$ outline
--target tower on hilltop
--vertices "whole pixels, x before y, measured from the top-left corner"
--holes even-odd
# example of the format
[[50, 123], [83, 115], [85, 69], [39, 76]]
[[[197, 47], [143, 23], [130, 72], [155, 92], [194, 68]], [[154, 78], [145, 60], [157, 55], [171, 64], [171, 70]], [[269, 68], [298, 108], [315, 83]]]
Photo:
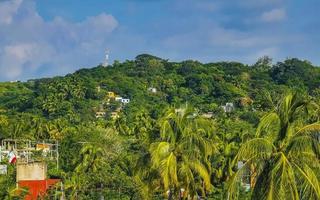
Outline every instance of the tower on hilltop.
[[105, 51], [105, 59], [102, 65], [102, 66], [107, 67], [109, 64], [109, 54], [110, 52], [107, 48]]

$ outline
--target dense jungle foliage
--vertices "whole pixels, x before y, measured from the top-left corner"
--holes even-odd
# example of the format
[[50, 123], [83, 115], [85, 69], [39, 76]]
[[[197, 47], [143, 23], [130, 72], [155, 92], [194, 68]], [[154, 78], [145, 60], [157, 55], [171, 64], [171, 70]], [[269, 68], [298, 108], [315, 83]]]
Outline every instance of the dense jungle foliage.
[[[80, 70], [62, 77], [46, 78], [12, 83], [8, 82], [0, 83], [0, 139], [28, 139], [38, 141], [50, 139], [59, 141], [59, 169], [49, 168], [49, 177], [59, 178], [63, 181], [64, 192], [59, 186], [50, 192], [50, 200], [64, 195], [66, 199], [133, 199], [291, 199], [320, 199], [320, 150], [319, 143], [320, 123], [320, 69], [309, 62], [293, 58], [273, 64], [268, 56], [261, 58], [253, 66], [235, 62], [202, 63], [195, 61], [172, 62], [150, 55], [144, 54], [123, 62], [115, 61], [113, 65]], [[8, 175], [0, 175], [0, 199], [11, 199], [16, 185], [14, 165], [10, 165], [8, 171]], [[123, 104], [107, 96], [109, 91], [130, 100], [129, 104]], [[226, 111], [221, 107], [232, 102], [230, 109]], [[98, 117], [97, 112], [104, 112]], [[238, 167], [240, 160], [243, 166]]]

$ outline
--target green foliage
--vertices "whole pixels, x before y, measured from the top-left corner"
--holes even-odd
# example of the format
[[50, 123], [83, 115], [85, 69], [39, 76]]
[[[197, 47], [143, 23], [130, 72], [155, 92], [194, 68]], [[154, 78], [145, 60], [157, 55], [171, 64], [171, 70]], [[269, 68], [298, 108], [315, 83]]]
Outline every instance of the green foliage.
[[[63, 195], [68, 199], [99, 199], [102, 195], [107, 199], [161, 199], [168, 198], [177, 199], [182, 196], [204, 196], [210, 199], [319, 199], [319, 158], [320, 146], [316, 139], [319, 137], [320, 103], [320, 70], [307, 61], [288, 59], [273, 65], [270, 58], [264, 57], [251, 66], [235, 62], [202, 63], [195, 61], [172, 62], [147, 54], [143, 54], [130, 61], [121, 62], [117, 61], [110, 67], [99, 66], [91, 69], [82, 69], [62, 77], [39, 79], [13, 83], [0, 83], [0, 140], [7, 138], [42, 140], [52, 139], [59, 141], [59, 169], [49, 164], [49, 176], [62, 179], [64, 192], [58, 186], [49, 193], [57, 198]], [[14, 199], [14, 167], [11, 165], [9, 176], [0, 176], [0, 199]], [[239, 184], [240, 177], [246, 173], [245, 169], [256, 172], [251, 176], [252, 188], [249, 192]], [[131, 101], [128, 105], [105, 97], [110, 90]], [[235, 105], [234, 111], [225, 113], [221, 106], [229, 102]], [[247, 161], [242, 169], [237, 170], [237, 160]], [[96, 119], [96, 111], [104, 111], [107, 115]], [[291, 89], [300, 94], [293, 93], [278, 100]], [[114, 117], [112, 112], [117, 112], [118, 117]], [[188, 104], [187, 108], [178, 110]]]
[[239, 150], [235, 158], [235, 162], [240, 161], [245, 161], [245, 166], [236, 172], [231, 181], [229, 192], [232, 198], [236, 197], [237, 182], [241, 177], [244, 169], [251, 171], [251, 185], [253, 189], [252, 199], [320, 199], [319, 171], [320, 167], [319, 156], [319, 142], [316, 135], [320, 132], [320, 126], [319, 122], [307, 125], [305, 123], [308, 117], [307, 106], [310, 102], [300, 96], [296, 93], [290, 93], [283, 97], [274, 110], [263, 117], [257, 129], [256, 138], [250, 140], [243, 144]]

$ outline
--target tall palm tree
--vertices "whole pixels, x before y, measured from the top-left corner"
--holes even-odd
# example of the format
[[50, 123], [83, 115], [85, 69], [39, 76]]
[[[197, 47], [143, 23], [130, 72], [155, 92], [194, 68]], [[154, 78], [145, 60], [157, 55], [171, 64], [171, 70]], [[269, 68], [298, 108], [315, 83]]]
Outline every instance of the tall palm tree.
[[213, 153], [215, 148], [212, 131], [212, 123], [208, 120], [194, 115], [194, 110], [189, 107], [181, 109], [177, 110], [173, 108], [168, 109], [160, 120], [160, 131], [161, 141], [153, 143], [150, 148], [152, 165], [159, 172], [165, 191], [169, 191], [169, 194], [179, 196], [180, 190], [184, 189], [186, 194], [192, 197], [197, 196], [200, 191], [204, 195], [212, 187], [210, 180], [211, 168], [209, 158]]
[[79, 153], [80, 157], [77, 161], [79, 163], [76, 167], [74, 173], [71, 173], [70, 176], [66, 176], [65, 180], [65, 188], [68, 194], [70, 199], [74, 200], [78, 199], [82, 199], [78, 196], [80, 196], [85, 192], [83, 191], [87, 191], [90, 183], [88, 180], [88, 177], [85, 176], [88, 175], [88, 174], [92, 176], [97, 173], [97, 175], [102, 168], [103, 168], [104, 160], [104, 152], [102, 148], [100, 147], [94, 146], [93, 144], [89, 143], [83, 146]]
[[104, 152], [102, 148], [100, 147], [95, 146], [91, 144], [86, 144], [80, 151], [80, 160], [79, 164], [75, 169], [76, 172], [80, 174], [83, 173], [92, 172], [96, 172], [100, 169], [104, 162]]
[[283, 97], [274, 110], [264, 116], [261, 120], [256, 132], [256, 137], [244, 143], [241, 147], [234, 161], [245, 161], [244, 166], [235, 173], [230, 183], [229, 191], [229, 199], [236, 199], [238, 196], [239, 182], [243, 173], [250, 171], [251, 173], [252, 199], [267, 200], [288, 199], [292, 200], [301, 199], [320, 199], [320, 186], [319, 182], [320, 172], [320, 151], [319, 142], [315, 139], [320, 130], [320, 123], [317, 122], [306, 125], [308, 117], [308, 106], [310, 102], [300, 96], [296, 93], [290, 93]]

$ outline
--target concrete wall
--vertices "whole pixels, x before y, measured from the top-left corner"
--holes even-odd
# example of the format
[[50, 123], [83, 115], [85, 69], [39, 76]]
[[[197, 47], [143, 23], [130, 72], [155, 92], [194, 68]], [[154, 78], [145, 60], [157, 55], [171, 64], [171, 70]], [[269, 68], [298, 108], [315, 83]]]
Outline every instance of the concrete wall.
[[0, 165], [0, 175], [6, 175], [7, 173], [7, 165]]
[[38, 162], [34, 162], [36, 163], [21, 164], [17, 164], [17, 182], [24, 180], [44, 180], [46, 179], [47, 169], [47, 165], [46, 163]]

